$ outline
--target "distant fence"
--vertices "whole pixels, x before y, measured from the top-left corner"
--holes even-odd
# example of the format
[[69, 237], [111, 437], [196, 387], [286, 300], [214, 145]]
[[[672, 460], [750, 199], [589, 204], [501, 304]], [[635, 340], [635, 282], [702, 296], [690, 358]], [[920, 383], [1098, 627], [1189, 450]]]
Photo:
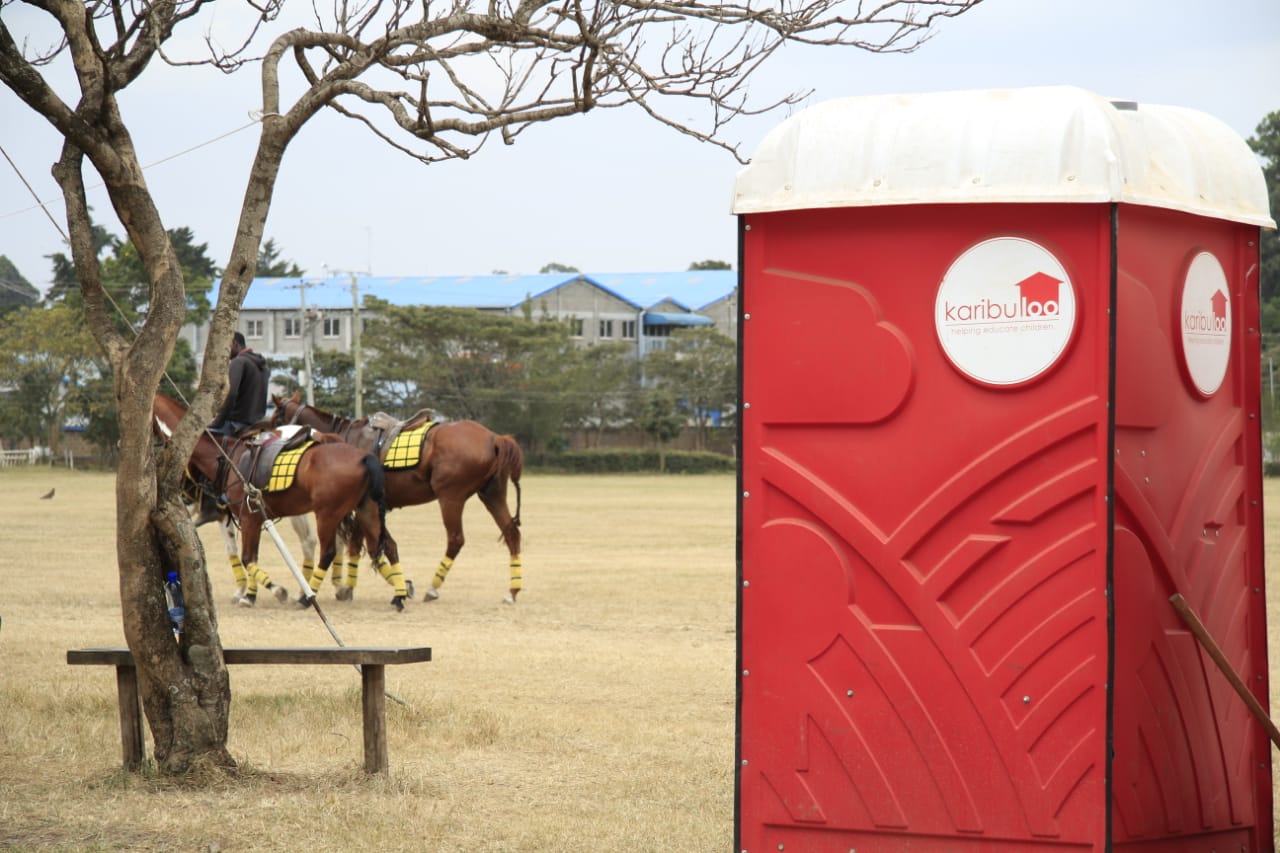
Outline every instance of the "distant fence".
[[[48, 448], [37, 447], [26, 449], [0, 450], [0, 468], [41, 464], [54, 464], [53, 457]], [[70, 450], [64, 450], [63, 455], [63, 464], [69, 468], [74, 468], [75, 458]]]
[[32, 448], [28, 449], [8, 450], [0, 450], [0, 467], [6, 467], [24, 465], [33, 465], [46, 461], [49, 452], [44, 448]]

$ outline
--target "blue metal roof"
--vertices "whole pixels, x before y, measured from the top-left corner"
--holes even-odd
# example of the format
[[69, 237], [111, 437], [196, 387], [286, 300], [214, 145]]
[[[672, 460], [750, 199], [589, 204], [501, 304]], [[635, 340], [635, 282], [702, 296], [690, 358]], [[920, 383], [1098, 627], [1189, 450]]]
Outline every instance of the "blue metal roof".
[[703, 315], [690, 313], [654, 312], [644, 312], [643, 321], [646, 325], [667, 326], [708, 326], [714, 324], [711, 319]]
[[[528, 298], [537, 298], [571, 282], [583, 280], [611, 293], [640, 310], [670, 301], [692, 312], [729, 295], [737, 285], [736, 270], [665, 273], [622, 273], [610, 274], [558, 273], [509, 275], [505, 274], [449, 276], [355, 276], [360, 296], [371, 295], [395, 305], [421, 305], [514, 310]], [[350, 309], [353, 300], [351, 275], [340, 274], [324, 278], [296, 277], [255, 279], [246, 296], [243, 309], [286, 309], [302, 305], [304, 284], [306, 305], [323, 309]], [[216, 301], [219, 282], [215, 281], [211, 299]]]
[[653, 307], [668, 299], [689, 310], [696, 311], [731, 294], [737, 285], [738, 273], [732, 270], [652, 273], [630, 273], [588, 274], [584, 276], [595, 283], [619, 295], [627, 301], [641, 308]]

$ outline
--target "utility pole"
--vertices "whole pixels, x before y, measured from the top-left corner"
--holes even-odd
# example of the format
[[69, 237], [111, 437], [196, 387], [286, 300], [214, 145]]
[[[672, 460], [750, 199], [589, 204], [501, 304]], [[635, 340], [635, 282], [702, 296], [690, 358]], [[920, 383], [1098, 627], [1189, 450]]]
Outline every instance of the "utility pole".
[[314, 393], [312, 347], [312, 336], [314, 320], [319, 316], [318, 312], [309, 312], [306, 297], [306, 289], [315, 286], [315, 282], [301, 280], [296, 286], [300, 292], [300, 318], [303, 349], [304, 369], [303, 387], [304, 387], [306, 404], [314, 407]]
[[360, 301], [357, 276], [355, 272], [349, 272], [353, 306], [352, 311], [352, 350], [354, 365], [354, 419], [363, 417], [362, 408], [363, 387], [362, 376], [361, 337]]
[[358, 275], [371, 275], [370, 270], [345, 270], [331, 269], [325, 266], [326, 273], [332, 276], [344, 274], [349, 277], [352, 301], [351, 336], [351, 350], [354, 366], [354, 419], [363, 417], [363, 368], [361, 335], [362, 329], [360, 314], [360, 300]]

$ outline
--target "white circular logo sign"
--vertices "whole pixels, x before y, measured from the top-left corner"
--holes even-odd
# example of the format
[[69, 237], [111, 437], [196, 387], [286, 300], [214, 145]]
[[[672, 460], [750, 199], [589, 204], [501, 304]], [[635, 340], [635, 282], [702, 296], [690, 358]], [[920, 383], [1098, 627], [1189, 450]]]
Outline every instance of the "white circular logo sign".
[[987, 240], [970, 248], [952, 263], [940, 284], [935, 305], [935, 329], [946, 356], [960, 372], [977, 382], [1008, 387], [1030, 381], [1052, 367], [1065, 351], [1075, 327], [1076, 303], [1074, 288], [1065, 270], [1053, 254], [1039, 244], [1023, 238], [1004, 237]]
[[1190, 378], [1199, 392], [1207, 397], [1214, 394], [1221, 386], [1226, 374], [1231, 354], [1231, 317], [1229, 289], [1223, 268], [1214, 255], [1202, 251], [1193, 258], [1187, 271], [1183, 288], [1180, 315], [1180, 323], [1183, 354]]

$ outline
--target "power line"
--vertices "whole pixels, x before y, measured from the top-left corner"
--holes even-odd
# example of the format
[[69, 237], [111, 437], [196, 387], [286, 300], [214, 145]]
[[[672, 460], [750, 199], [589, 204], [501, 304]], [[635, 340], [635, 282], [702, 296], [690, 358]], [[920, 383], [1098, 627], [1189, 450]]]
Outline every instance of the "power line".
[[4, 148], [0, 145], [0, 153], [2, 153], [29, 192], [36, 201], [37, 205], [18, 212], [26, 212], [34, 209], [38, 207], [43, 210], [62, 238], [66, 242], [68, 238], [60, 225], [48, 210], [43, 201], [41, 201], [35, 191]]
[[[43, 209], [64, 240], [68, 239], [58, 223], [48, 211], [46, 204], [62, 200], [62, 196], [46, 201], [40, 199], [7, 152], [0, 145], [0, 151], [36, 201], [35, 205], [0, 215], [0, 220], [32, 211], [38, 208]], [[151, 163], [141, 167], [145, 171], [173, 160], [220, 141], [259, 123], [260, 118], [256, 118], [248, 123]], [[86, 189], [95, 189], [103, 187], [104, 183], [100, 182], [86, 187]]]

